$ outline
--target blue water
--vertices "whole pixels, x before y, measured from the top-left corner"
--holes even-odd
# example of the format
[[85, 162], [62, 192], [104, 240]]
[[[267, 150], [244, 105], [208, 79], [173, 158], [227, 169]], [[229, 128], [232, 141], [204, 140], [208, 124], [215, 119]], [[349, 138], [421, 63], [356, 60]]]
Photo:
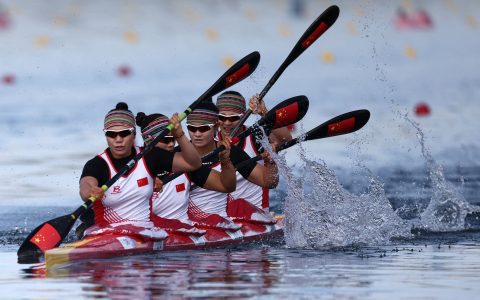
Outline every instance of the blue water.
[[[311, 105], [305, 118], [295, 127], [295, 137], [348, 110], [369, 109], [372, 119], [358, 133], [303, 143], [275, 157], [281, 169], [281, 185], [272, 192], [271, 210], [287, 215], [288, 224], [284, 242], [273, 245], [250, 245], [239, 248], [188, 251], [84, 262], [46, 273], [42, 266], [16, 264], [16, 249], [32, 229], [44, 221], [69, 213], [79, 206], [78, 182], [83, 164], [106, 146], [101, 130], [104, 114], [122, 99], [135, 111], [171, 113], [181, 111], [208, 88], [232, 62], [257, 49], [263, 57], [254, 75], [235, 87], [247, 97], [260, 92], [308, 26], [332, 1], [304, 1], [303, 11], [291, 1], [177, 1], [169, 3], [154, 1], [49, 1], [50, 5], [27, 0], [0, 2], [0, 18], [5, 11], [12, 22], [0, 29], [0, 127], [2, 134], [0, 168], [0, 288], [4, 299], [112, 298], [117, 299], [200, 298], [375, 299], [432, 299], [477, 298], [480, 242], [480, 141], [478, 137], [480, 102], [479, 52], [480, 6], [479, 1], [335, 1], [342, 11], [336, 24], [289, 66], [264, 99], [268, 107], [296, 95], [307, 95]], [[429, 29], [396, 29], [393, 22], [399, 6], [410, 12], [425, 7], [435, 24]], [[415, 106], [422, 101], [430, 106], [431, 114], [424, 117], [415, 114]], [[118, 76], [120, 66], [131, 67], [130, 77]], [[4, 82], [7, 75], [14, 75], [14, 84]]]

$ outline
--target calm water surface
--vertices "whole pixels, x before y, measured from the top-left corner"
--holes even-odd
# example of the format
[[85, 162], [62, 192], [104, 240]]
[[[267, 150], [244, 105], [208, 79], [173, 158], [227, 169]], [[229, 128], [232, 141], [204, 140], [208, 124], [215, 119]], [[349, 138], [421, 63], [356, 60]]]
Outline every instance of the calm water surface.
[[0, 253], [2, 267], [1, 288], [8, 299], [34, 298], [39, 299], [82, 298], [140, 299], [163, 298], [247, 298], [251, 297], [266, 298], [311, 299], [315, 298], [334, 299], [383, 299], [387, 297], [417, 299], [451, 299], [455, 297], [475, 299], [479, 291], [478, 282], [480, 267], [480, 248], [477, 243], [480, 236], [476, 235], [473, 242], [464, 242], [447, 245], [428, 242], [376, 248], [344, 249], [335, 251], [300, 250], [261, 246], [245, 249], [221, 249], [206, 251], [182, 251], [153, 256], [140, 256], [117, 259], [88, 261], [47, 273], [40, 267], [28, 267], [12, 264], [16, 254], [9, 252]]

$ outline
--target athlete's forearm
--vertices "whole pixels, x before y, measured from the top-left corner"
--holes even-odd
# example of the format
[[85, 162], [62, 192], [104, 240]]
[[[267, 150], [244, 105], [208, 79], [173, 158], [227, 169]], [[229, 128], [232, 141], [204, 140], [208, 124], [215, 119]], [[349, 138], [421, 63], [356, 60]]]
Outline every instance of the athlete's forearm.
[[274, 188], [278, 185], [279, 179], [278, 168], [275, 162], [273, 160], [271, 161], [265, 161], [265, 166], [266, 170], [264, 173], [264, 182], [266, 186], [270, 189]]
[[235, 191], [236, 187], [236, 171], [231, 161], [229, 159], [221, 162], [221, 174], [220, 179], [222, 183], [223, 186], [230, 192], [231, 192]]
[[273, 129], [269, 137], [270, 141], [275, 144], [278, 145], [289, 141], [293, 138], [290, 132], [287, 127], [283, 127], [274, 130]]
[[186, 163], [190, 165], [191, 166], [191, 170], [186, 170], [188, 171], [195, 170], [201, 167], [202, 164], [200, 155], [199, 154], [192, 143], [188, 140], [186, 136], [184, 134], [180, 137], [176, 139], [182, 151], [181, 152], [182, 156]]

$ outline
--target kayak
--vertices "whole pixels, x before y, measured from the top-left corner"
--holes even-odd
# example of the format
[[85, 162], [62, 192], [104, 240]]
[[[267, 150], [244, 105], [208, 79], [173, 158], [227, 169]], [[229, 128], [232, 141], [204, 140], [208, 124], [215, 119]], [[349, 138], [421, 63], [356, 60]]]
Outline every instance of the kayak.
[[45, 252], [45, 265], [47, 269], [61, 267], [78, 261], [94, 259], [104, 259], [116, 257], [142, 254], [155, 253], [166, 251], [203, 249], [228, 246], [241, 245], [254, 242], [269, 242], [283, 240], [283, 232], [285, 224], [285, 220], [283, 216], [276, 216], [277, 222], [274, 224], [264, 224], [248, 222], [235, 222], [242, 227], [237, 230], [223, 230], [211, 228], [207, 229], [204, 235], [191, 235], [175, 233], [169, 233], [168, 237], [162, 240], [150, 241], [146, 241], [136, 236], [132, 236], [115, 234], [103, 234], [87, 237], [81, 240], [63, 245]]

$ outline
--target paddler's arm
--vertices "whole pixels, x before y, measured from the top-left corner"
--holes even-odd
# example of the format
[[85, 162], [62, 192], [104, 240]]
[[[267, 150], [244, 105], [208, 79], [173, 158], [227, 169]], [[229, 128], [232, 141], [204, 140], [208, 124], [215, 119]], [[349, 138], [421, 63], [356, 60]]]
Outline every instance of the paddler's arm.
[[278, 185], [279, 179], [278, 173], [278, 169], [276, 164], [267, 151], [266, 151], [261, 154], [264, 161], [264, 165], [262, 165], [257, 163], [255, 167], [247, 179], [251, 182], [262, 187], [272, 189]]
[[104, 194], [103, 190], [99, 187], [100, 183], [103, 184], [108, 180], [110, 175], [108, 170], [108, 166], [104, 160], [98, 156], [88, 161], [85, 165], [82, 171], [81, 178], [79, 183], [80, 187], [80, 195], [83, 201], [87, 201], [89, 197], [93, 195], [98, 199], [102, 199]]
[[[247, 165], [237, 170], [244, 178], [253, 183], [259, 186], [267, 188], [273, 188], [277, 186], [278, 182], [278, 171], [277, 167], [275, 163], [271, 158], [267, 151], [261, 154], [265, 162], [265, 166], [257, 163]], [[246, 153], [237, 147], [232, 147], [232, 153], [231, 157], [234, 164], [237, 165], [242, 162], [251, 158]]]
[[199, 154], [191, 142], [187, 138], [185, 135], [179, 120], [178, 113], [175, 113], [170, 120], [175, 126], [172, 130], [172, 134], [176, 140], [178, 144], [181, 149], [181, 152], [176, 152], [174, 156], [172, 168], [172, 172], [187, 172], [195, 170], [201, 167], [201, 158]]
[[87, 201], [90, 196], [95, 196], [97, 200], [102, 199], [104, 195], [104, 191], [99, 187], [98, 188], [98, 183], [97, 179], [91, 176], [87, 176], [80, 179], [80, 195], [82, 199], [82, 200]]
[[[236, 171], [233, 164], [230, 160], [230, 142], [222, 142], [226, 149], [224, 151], [220, 152], [219, 157], [221, 165], [221, 172], [219, 172], [206, 166], [202, 166], [198, 171], [192, 172], [190, 177], [194, 183], [206, 189], [224, 193], [229, 193], [235, 191], [236, 187]], [[206, 181], [201, 181], [201, 178], [205, 178], [206, 174], [208, 174]]]

